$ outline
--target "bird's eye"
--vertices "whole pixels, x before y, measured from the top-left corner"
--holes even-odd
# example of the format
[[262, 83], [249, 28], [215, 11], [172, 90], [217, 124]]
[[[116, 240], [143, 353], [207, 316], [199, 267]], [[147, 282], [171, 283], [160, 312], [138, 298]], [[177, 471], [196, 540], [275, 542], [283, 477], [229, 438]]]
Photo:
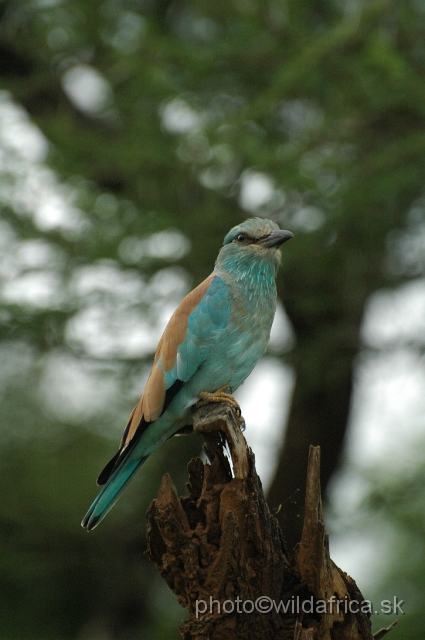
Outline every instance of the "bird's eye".
[[237, 242], [243, 242], [245, 240], [247, 236], [243, 233], [239, 233], [235, 238]]

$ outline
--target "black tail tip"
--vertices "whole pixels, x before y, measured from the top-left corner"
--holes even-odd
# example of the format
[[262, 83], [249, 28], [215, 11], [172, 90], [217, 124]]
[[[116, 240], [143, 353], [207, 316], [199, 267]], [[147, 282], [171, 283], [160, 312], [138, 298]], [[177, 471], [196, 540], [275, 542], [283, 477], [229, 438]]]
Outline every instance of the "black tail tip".
[[99, 519], [98, 517], [93, 517], [91, 513], [89, 511], [83, 519], [81, 523], [81, 526], [89, 531], [96, 525]]
[[99, 522], [101, 518], [98, 516], [93, 516], [87, 515], [83, 520], [80, 525], [88, 531], [88, 532], [92, 530], [96, 527]]

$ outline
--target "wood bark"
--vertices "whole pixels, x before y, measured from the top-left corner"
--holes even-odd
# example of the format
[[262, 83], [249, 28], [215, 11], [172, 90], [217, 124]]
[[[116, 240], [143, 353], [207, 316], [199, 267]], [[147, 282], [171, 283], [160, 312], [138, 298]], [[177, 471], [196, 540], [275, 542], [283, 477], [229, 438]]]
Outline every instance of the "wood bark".
[[370, 617], [355, 582], [332, 562], [329, 555], [328, 540], [324, 525], [320, 489], [320, 448], [310, 447], [307, 480], [305, 517], [301, 541], [292, 554], [288, 553], [278, 521], [270, 512], [265, 500], [260, 480], [256, 472], [254, 455], [247, 445], [232, 407], [226, 404], [211, 404], [194, 410], [194, 429], [205, 436], [208, 462], [204, 464], [199, 458], [191, 460], [189, 467], [188, 497], [179, 498], [168, 474], [164, 476], [158, 495], [148, 509], [148, 548], [151, 559], [189, 614], [180, 631], [184, 640], [240, 640], [244, 639], [309, 640], [372, 640]]

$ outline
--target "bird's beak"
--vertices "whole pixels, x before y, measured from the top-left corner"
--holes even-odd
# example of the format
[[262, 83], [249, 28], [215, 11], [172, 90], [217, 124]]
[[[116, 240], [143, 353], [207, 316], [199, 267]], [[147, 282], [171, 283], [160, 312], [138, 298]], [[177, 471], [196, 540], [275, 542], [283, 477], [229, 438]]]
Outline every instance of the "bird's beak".
[[294, 237], [294, 235], [292, 232], [285, 230], [275, 230], [265, 237], [263, 239], [259, 240], [259, 244], [267, 248], [278, 247], [288, 240]]

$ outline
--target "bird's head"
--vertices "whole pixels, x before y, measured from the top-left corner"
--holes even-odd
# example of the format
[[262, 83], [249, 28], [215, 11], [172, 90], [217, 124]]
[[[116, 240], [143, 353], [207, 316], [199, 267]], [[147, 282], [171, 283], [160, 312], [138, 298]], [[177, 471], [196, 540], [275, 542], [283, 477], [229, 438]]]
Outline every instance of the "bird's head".
[[281, 230], [275, 222], [257, 217], [248, 219], [242, 223], [232, 228], [226, 236], [217, 260], [217, 265], [229, 270], [233, 265], [242, 269], [244, 265], [261, 263], [270, 265], [276, 274], [281, 256], [279, 248], [282, 244], [294, 236], [290, 231]]

